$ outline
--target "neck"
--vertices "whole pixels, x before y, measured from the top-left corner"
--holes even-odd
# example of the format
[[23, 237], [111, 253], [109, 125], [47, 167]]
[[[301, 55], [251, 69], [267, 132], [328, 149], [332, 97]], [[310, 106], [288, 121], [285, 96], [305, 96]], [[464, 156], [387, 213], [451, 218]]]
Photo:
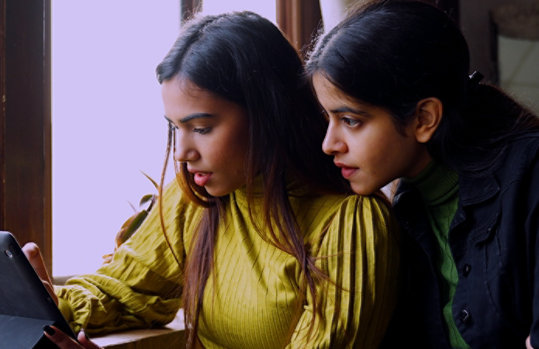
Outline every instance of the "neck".
[[409, 170], [403, 177], [408, 178], [413, 178], [417, 176], [427, 168], [432, 161], [432, 159], [425, 146], [415, 159], [414, 158], [413, 164]]

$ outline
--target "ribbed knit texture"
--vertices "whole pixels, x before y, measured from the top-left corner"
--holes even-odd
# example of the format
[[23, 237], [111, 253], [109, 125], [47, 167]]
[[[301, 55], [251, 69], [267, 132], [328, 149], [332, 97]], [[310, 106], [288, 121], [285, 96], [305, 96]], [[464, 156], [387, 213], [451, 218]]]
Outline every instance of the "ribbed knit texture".
[[438, 256], [438, 270], [443, 280], [442, 297], [444, 305], [443, 310], [443, 316], [447, 326], [450, 343], [453, 348], [470, 348], [461, 335], [456, 326], [452, 312], [453, 299], [458, 281], [458, 275], [450, 247], [449, 240], [450, 225], [458, 207], [458, 174], [455, 172], [435, 162], [431, 162], [431, 164], [416, 177], [412, 179], [407, 180], [421, 192], [426, 208], [429, 221], [439, 247]]
[[[300, 306], [299, 320], [293, 323], [299, 297], [300, 269], [296, 260], [262, 239], [255, 230], [250, 219], [245, 194], [241, 189], [231, 194], [226, 209], [226, 217], [218, 232], [215, 254], [215, 267], [206, 286], [199, 326], [198, 337], [205, 348], [375, 348], [383, 336], [395, 304], [398, 263], [398, 253], [393, 224], [386, 206], [376, 198], [338, 195], [313, 196], [301, 190], [293, 191], [290, 200], [304, 238], [322, 271], [332, 280], [317, 282], [317, 303], [323, 315], [316, 323], [314, 335], [307, 344], [306, 333], [313, 315], [311, 297], [307, 294], [305, 304]], [[115, 254], [112, 262], [100, 268], [96, 274], [83, 276], [70, 280], [67, 286], [56, 287], [61, 309], [76, 330], [82, 326], [90, 333], [145, 326], [165, 324], [173, 318], [181, 304], [180, 299], [183, 265], [202, 209], [186, 201], [176, 184], [171, 184], [164, 195], [164, 211], [168, 235], [182, 266], [178, 266], [164, 241], [159, 222], [158, 209], [154, 209], [138, 231]], [[287, 343], [287, 334], [294, 330], [291, 342]]]

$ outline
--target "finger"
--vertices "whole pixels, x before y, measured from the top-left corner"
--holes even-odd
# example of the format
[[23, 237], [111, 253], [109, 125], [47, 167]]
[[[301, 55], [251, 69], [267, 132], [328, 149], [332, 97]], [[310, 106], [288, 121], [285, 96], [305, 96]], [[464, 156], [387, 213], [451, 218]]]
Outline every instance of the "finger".
[[33, 242], [27, 242], [22, 248], [23, 252], [26, 256], [30, 263], [34, 268], [40, 279], [45, 280], [52, 284], [51, 280], [48, 273], [39, 248], [38, 245]]
[[529, 349], [534, 349], [531, 345], [531, 339], [529, 335], [526, 340], [526, 348]]
[[25, 244], [22, 248], [22, 250], [28, 260], [33, 267], [36, 273], [43, 283], [55, 303], [58, 304], [58, 299], [54, 291], [51, 280], [48, 273], [46, 268], [41, 254], [38, 245], [32, 242], [30, 242]]
[[92, 349], [102, 349], [102, 348], [96, 345], [96, 344], [89, 340], [89, 339], [86, 335], [83, 330], [81, 330], [78, 335], [78, 341], [85, 347], [83, 348]]
[[58, 298], [54, 291], [54, 288], [52, 284], [48, 281], [41, 279], [42, 282], [52, 299], [55, 303], [57, 306], [58, 304]]
[[74, 340], [66, 334], [54, 326], [45, 326], [44, 331], [44, 335], [61, 349], [76, 349], [85, 348], [79, 344]]

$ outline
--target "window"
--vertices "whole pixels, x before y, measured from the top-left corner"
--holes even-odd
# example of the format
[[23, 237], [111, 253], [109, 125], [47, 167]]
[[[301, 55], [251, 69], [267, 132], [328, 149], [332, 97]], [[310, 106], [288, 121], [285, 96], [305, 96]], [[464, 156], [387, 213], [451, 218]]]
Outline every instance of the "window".
[[58, 276], [93, 272], [102, 262], [101, 256], [113, 251], [114, 238], [121, 225], [133, 212], [129, 202], [136, 206], [143, 195], [156, 192], [153, 185], [142, 175], [141, 171], [158, 180], [164, 160], [166, 141], [166, 131], [159, 85], [155, 76], [155, 68], [171, 47], [179, 31], [180, 0], [163, 0], [155, 2], [124, 0], [95, 0], [91, 1], [52, 1], [52, 177], [53, 275]]

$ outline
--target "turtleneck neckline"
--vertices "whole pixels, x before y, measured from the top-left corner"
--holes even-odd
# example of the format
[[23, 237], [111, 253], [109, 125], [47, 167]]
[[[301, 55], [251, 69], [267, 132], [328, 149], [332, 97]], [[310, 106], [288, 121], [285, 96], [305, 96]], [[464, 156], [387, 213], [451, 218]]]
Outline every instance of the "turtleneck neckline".
[[458, 174], [454, 171], [445, 166], [434, 161], [431, 161], [416, 177], [402, 179], [406, 182], [418, 189], [422, 196], [425, 202], [429, 206], [434, 206], [442, 203], [449, 199], [458, 189]]

